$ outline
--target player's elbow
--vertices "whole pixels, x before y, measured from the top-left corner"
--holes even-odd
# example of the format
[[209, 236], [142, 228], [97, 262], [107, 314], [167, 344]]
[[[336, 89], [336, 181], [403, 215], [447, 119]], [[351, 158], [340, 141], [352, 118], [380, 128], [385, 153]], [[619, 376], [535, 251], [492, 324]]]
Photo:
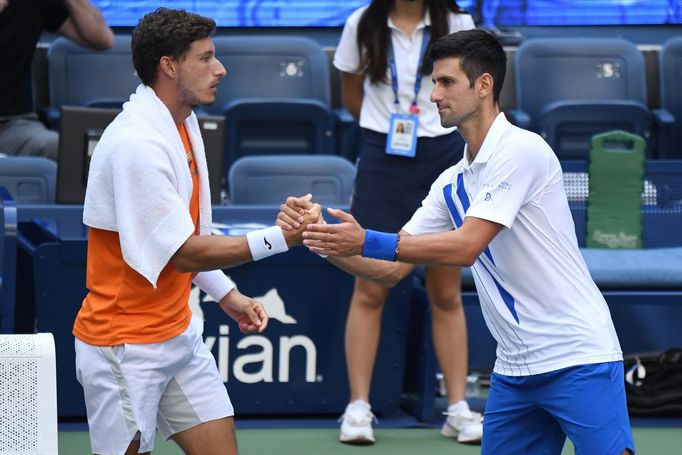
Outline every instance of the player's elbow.
[[464, 267], [471, 267], [475, 262], [478, 256], [467, 255], [463, 260], [462, 260], [460, 264], [455, 264], [453, 265], [458, 265]]
[[171, 262], [179, 273], [192, 273], [201, 271], [199, 265], [199, 261], [196, 260], [195, 254], [191, 244], [192, 243], [191, 238], [179, 248], [171, 258]]
[[456, 264], [451, 264], [457, 266], [468, 267], [472, 266], [480, 255], [482, 253], [478, 249], [472, 247], [466, 248], [460, 256], [461, 260]]
[[398, 275], [392, 275], [388, 276], [382, 277], [376, 280], [375, 281], [375, 282], [383, 287], [390, 288], [394, 287], [402, 278], [397, 276]]
[[195, 266], [194, 262], [183, 256], [175, 254], [171, 260], [171, 261], [178, 272], [183, 273], [193, 273], [199, 271]]
[[374, 279], [375, 282], [380, 285], [387, 288], [391, 288], [398, 284], [402, 280], [414, 270], [414, 266], [412, 265], [401, 263], [394, 263], [392, 267], [386, 273], [381, 276]]

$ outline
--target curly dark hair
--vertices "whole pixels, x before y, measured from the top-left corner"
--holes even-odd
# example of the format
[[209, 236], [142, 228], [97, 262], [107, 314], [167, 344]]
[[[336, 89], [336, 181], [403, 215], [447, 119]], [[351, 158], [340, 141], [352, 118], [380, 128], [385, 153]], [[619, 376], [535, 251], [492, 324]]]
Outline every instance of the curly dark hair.
[[215, 32], [216, 24], [214, 20], [182, 10], [172, 9], [162, 7], [145, 15], [133, 31], [131, 43], [133, 64], [139, 77], [145, 85], [152, 85], [157, 80], [157, 67], [162, 56], [167, 56], [178, 60], [187, 52], [193, 42], [209, 37]]

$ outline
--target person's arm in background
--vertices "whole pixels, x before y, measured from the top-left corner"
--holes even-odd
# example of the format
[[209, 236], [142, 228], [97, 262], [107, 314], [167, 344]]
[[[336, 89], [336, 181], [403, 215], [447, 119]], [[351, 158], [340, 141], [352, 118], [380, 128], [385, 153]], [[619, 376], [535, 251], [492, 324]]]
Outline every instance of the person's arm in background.
[[58, 30], [59, 34], [72, 40], [80, 46], [97, 50], [105, 50], [111, 48], [114, 43], [114, 36], [112, 30], [107, 25], [100, 11], [88, 0], [63, 0], [69, 12], [69, 16]]
[[343, 71], [345, 72], [341, 72], [342, 80], [342, 86], [343, 102], [344, 106], [357, 121], [359, 120], [364, 93], [363, 85], [364, 81], [364, 75], [350, 73]]

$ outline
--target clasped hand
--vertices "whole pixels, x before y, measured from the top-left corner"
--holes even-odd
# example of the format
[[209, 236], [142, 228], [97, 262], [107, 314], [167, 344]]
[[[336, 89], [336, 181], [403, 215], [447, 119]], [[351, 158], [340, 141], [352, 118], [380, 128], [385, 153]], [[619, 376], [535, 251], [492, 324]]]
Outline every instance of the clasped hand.
[[351, 256], [360, 254], [364, 243], [365, 231], [357, 222], [352, 215], [339, 209], [327, 208], [327, 213], [338, 219], [339, 223], [327, 224], [322, 215], [320, 205], [312, 202], [312, 194], [301, 197], [288, 197], [286, 203], [281, 205], [276, 222], [285, 232], [300, 228], [319, 206], [318, 217], [315, 221], [307, 225], [306, 229], [302, 234], [302, 243], [313, 253], [336, 256]]

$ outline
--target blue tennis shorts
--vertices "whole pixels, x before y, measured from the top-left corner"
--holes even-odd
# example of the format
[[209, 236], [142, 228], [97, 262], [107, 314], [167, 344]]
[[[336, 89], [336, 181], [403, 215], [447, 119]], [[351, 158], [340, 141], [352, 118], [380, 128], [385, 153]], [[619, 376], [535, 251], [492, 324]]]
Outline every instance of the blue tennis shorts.
[[485, 412], [483, 437], [481, 453], [485, 455], [513, 454], [560, 455], [567, 436], [573, 442], [576, 455], [621, 455], [625, 449], [635, 452], [626, 403], [622, 361], [575, 366], [532, 376], [515, 377], [493, 374]]

